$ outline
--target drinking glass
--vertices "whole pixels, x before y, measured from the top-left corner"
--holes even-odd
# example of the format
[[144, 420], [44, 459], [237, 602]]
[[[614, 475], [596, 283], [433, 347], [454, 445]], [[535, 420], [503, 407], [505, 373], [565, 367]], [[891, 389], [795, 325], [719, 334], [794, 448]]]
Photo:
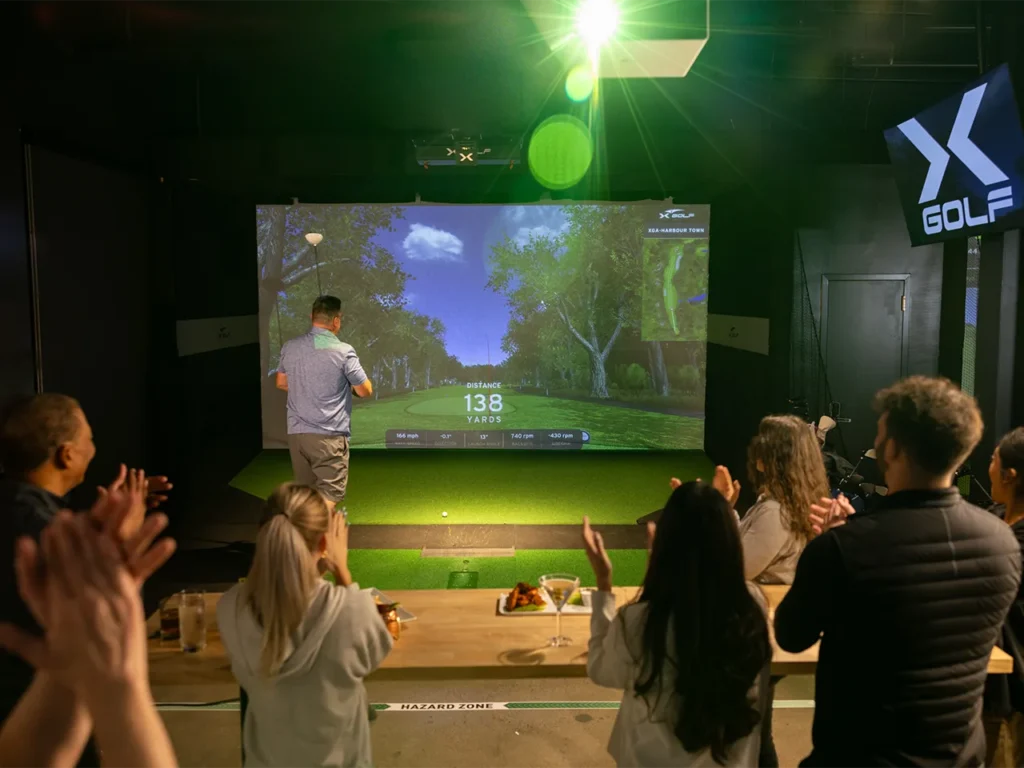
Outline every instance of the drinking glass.
[[178, 610], [180, 641], [182, 650], [187, 653], [193, 653], [203, 650], [207, 643], [206, 603], [204, 591], [199, 590], [185, 590], [180, 593], [180, 600]]
[[165, 598], [160, 604], [160, 637], [161, 641], [175, 641], [180, 640], [178, 610], [177, 606], [172, 604], [173, 602], [172, 598]]
[[546, 592], [556, 606], [556, 634], [549, 642], [550, 647], [561, 647], [573, 644], [571, 638], [561, 635], [561, 620], [562, 610], [579, 587], [580, 581], [578, 576], [562, 573], [554, 573], [541, 576], [538, 583]]

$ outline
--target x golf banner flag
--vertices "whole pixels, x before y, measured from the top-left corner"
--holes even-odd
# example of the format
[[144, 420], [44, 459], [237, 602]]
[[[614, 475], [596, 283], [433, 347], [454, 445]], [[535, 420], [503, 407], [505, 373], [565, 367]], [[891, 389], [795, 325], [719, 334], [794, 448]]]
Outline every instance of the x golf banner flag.
[[949, 239], [1012, 229], [1024, 225], [1024, 137], [1007, 65], [1003, 64], [955, 95], [886, 131], [885, 135], [912, 243], [916, 246]]

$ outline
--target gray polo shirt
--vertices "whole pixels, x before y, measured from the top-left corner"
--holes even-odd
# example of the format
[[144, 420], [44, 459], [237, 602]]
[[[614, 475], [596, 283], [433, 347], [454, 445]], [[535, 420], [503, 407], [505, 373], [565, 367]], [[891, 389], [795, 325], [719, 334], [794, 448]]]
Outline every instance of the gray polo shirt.
[[306, 335], [290, 340], [282, 349], [278, 371], [288, 376], [288, 397], [287, 406], [288, 434], [350, 435], [350, 424], [352, 404], [352, 388], [368, 381], [353, 347], [341, 341], [328, 330], [315, 327]]

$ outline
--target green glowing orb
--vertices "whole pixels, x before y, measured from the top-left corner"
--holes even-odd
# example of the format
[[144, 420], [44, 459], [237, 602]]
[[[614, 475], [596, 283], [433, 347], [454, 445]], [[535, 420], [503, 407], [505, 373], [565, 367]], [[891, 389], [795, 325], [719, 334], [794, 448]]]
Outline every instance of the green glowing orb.
[[565, 86], [568, 97], [575, 102], [582, 102], [589, 98], [592, 94], [595, 84], [595, 80], [591, 66], [583, 64], [575, 67], [570, 71], [567, 77]]
[[534, 132], [528, 147], [528, 162], [531, 173], [538, 182], [548, 189], [559, 190], [570, 188], [579, 182], [586, 174], [593, 158], [593, 145], [590, 132], [582, 121], [567, 115], [557, 115], [543, 121]]

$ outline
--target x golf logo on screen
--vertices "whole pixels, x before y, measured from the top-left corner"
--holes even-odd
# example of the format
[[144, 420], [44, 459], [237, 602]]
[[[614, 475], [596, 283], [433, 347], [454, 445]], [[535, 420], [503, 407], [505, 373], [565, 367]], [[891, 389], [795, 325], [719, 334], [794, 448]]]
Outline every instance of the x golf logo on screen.
[[1024, 222], [1024, 180], [1021, 173], [1024, 160], [1024, 139], [1007, 66], [1003, 65], [959, 93], [885, 132], [912, 243], [918, 245], [959, 237], [1014, 228]]

